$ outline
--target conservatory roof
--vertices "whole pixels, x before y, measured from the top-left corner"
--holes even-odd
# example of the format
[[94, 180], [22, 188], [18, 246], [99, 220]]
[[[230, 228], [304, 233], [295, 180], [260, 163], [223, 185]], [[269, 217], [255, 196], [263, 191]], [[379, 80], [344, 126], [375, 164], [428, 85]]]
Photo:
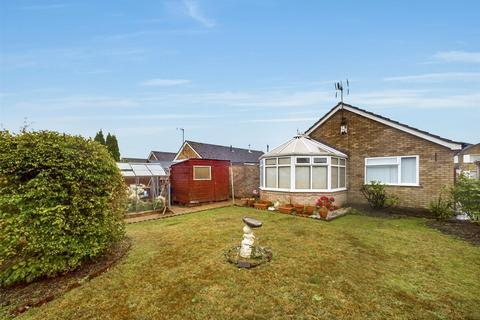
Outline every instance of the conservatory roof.
[[166, 176], [168, 175], [164, 169], [160, 164], [156, 163], [117, 163], [118, 168], [120, 169], [121, 173], [125, 177], [143, 177], [162, 176]]
[[269, 152], [263, 155], [261, 158], [275, 157], [282, 156], [302, 155], [307, 156], [325, 155], [342, 157], [347, 159], [347, 155], [329, 146], [318, 141], [312, 139], [307, 136], [303, 135], [297, 135], [287, 142], [283, 144]]

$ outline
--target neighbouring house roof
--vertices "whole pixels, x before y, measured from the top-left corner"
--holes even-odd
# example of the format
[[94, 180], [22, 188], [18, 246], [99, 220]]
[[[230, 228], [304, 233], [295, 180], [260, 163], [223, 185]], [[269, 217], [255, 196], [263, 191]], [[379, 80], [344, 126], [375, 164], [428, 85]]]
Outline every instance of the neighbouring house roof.
[[229, 146], [224, 146], [204, 143], [187, 140], [182, 146], [179, 152], [180, 153], [187, 144], [203, 159], [224, 160], [230, 161], [233, 163], [258, 163], [259, 157], [263, 155], [263, 151], [245, 149]]
[[275, 148], [271, 151], [260, 157], [262, 158], [275, 157], [300, 155], [307, 156], [319, 156], [323, 155], [336, 156], [344, 158], [347, 158], [347, 155], [325, 144], [311, 138], [305, 135], [297, 135], [290, 140], [283, 144]]
[[468, 144], [461, 142], [455, 141], [441, 137], [419, 129], [417, 129], [399, 122], [368, 111], [345, 103], [338, 103], [324, 116], [308, 129], [305, 133], [309, 135], [322, 124], [343, 107], [343, 109], [376, 121], [405, 132], [446, 147], [452, 150], [460, 150]]
[[176, 153], [172, 152], [154, 151], [151, 151], [149, 158], [151, 160], [172, 162], [174, 159], [176, 155]]
[[480, 147], [480, 143], [476, 144], [470, 144], [466, 145], [463, 149], [458, 152], [457, 155], [462, 155], [474, 153], [478, 153], [477, 152], [473, 150], [477, 150], [478, 147]]

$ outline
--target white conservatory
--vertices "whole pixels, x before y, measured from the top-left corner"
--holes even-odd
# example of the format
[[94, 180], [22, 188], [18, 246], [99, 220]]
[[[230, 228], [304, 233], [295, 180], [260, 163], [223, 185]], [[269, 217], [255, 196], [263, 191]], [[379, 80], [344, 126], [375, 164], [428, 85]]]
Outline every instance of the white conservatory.
[[338, 204], [343, 204], [346, 199], [347, 182], [346, 177], [347, 155], [327, 145], [303, 135], [298, 135], [287, 142], [260, 157], [260, 187], [262, 199], [287, 203], [313, 204], [318, 197], [325, 195], [334, 196]]

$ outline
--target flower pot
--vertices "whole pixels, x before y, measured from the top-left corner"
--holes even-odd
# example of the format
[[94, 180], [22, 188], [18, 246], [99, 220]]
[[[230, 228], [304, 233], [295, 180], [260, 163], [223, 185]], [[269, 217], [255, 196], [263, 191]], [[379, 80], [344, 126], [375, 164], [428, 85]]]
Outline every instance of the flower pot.
[[294, 208], [295, 206], [295, 211], [297, 215], [302, 215], [304, 210], [304, 205], [295, 205]]
[[322, 207], [319, 209], [319, 213], [321, 217], [325, 219], [328, 215], [328, 209], [326, 207]]
[[270, 205], [273, 204], [269, 201], [258, 201], [252, 206], [256, 209], [263, 210], [267, 210]]
[[286, 214], [291, 214], [292, 210], [293, 210], [293, 206], [289, 205], [283, 205], [285, 206], [281, 206], [278, 208], [279, 212]]
[[313, 206], [306, 206], [305, 209], [305, 213], [309, 216], [313, 214], [315, 209], [315, 207]]

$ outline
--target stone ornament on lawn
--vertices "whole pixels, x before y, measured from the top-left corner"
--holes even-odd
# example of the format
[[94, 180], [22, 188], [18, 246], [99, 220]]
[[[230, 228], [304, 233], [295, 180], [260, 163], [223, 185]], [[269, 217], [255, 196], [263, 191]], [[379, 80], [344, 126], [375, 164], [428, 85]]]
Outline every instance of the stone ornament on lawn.
[[252, 249], [254, 245], [255, 241], [255, 236], [253, 232], [252, 228], [258, 228], [262, 226], [262, 222], [252, 218], [244, 217], [242, 221], [246, 224], [245, 225], [243, 229], [244, 234], [243, 235], [243, 239], [241, 243], [240, 253], [240, 257], [245, 258], [251, 258]]
[[252, 268], [258, 265], [271, 260], [272, 256], [271, 250], [255, 245], [255, 236], [252, 229], [259, 228], [262, 226], [262, 222], [253, 218], [245, 217], [242, 220], [245, 224], [243, 228], [243, 238], [240, 246], [236, 246], [226, 251], [225, 254], [228, 262], [235, 264], [240, 268]]

